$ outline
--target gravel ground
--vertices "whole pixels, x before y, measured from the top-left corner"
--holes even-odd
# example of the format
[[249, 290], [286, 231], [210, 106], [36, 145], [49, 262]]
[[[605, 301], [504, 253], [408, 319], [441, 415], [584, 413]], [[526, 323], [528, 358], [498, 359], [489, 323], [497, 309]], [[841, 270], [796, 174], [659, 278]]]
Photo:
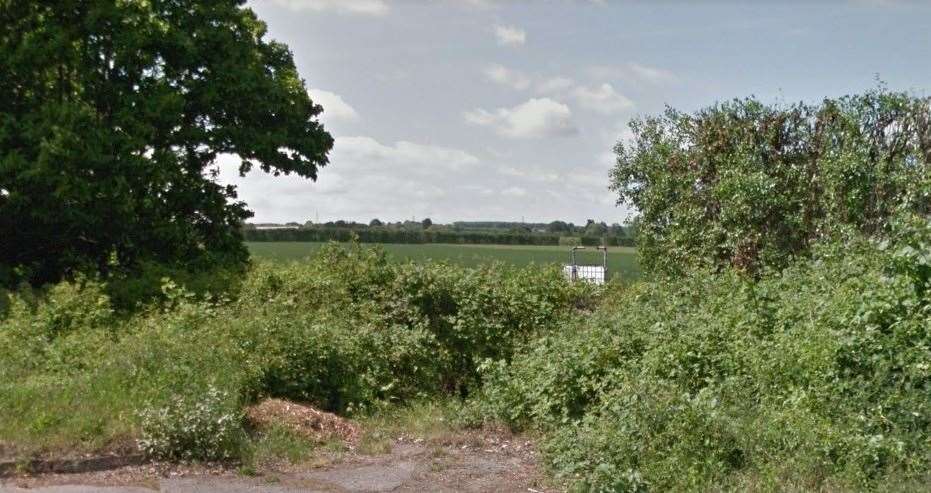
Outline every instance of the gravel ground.
[[326, 462], [324, 466], [294, 465], [263, 471], [255, 476], [244, 476], [223, 468], [149, 464], [93, 473], [28, 476], [0, 479], [0, 493], [78, 493], [93, 492], [116, 493], [148, 493], [155, 491], [186, 493], [217, 492], [423, 492], [550, 492], [558, 490], [546, 482], [539, 469], [533, 444], [522, 439], [503, 435], [464, 432], [433, 441], [400, 438], [393, 443], [390, 453], [376, 455], [346, 454]]

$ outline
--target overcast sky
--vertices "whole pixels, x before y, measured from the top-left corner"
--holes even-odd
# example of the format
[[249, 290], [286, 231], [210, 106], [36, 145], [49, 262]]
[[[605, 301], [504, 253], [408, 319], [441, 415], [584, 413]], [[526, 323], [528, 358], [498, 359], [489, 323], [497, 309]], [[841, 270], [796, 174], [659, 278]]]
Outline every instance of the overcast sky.
[[314, 101], [325, 108], [322, 120], [337, 142], [317, 182], [294, 177], [273, 177], [256, 170], [242, 179], [235, 174], [236, 165], [223, 162], [222, 180], [238, 185], [240, 196], [254, 210], [256, 222], [350, 219], [364, 221], [432, 218], [437, 223], [457, 220], [598, 221], [621, 222], [629, 213], [607, 189], [613, 143], [626, 135], [626, 124], [633, 116], [660, 113], [666, 104], [689, 111], [726, 99], [754, 95], [771, 102], [816, 101], [825, 96], [838, 96], [874, 87], [877, 74], [892, 88], [927, 94], [931, 75], [931, 2], [882, 1], [730, 2], [497, 1], [493, 0], [426, 1], [356, 0], [253, 0], [249, 4], [268, 25], [270, 37], [288, 44]]

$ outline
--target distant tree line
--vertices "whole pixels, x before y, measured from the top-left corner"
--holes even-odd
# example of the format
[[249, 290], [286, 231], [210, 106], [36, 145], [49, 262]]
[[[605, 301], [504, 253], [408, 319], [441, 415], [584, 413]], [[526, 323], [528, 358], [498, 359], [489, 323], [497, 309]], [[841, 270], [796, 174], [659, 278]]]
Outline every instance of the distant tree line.
[[449, 225], [435, 224], [429, 218], [422, 221], [410, 221], [386, 223], [374, 218], [369, 224], [354, 222], [338, 221], [316, 224], [309, 222], [302, 225], [295, 222], [280, 224], [247, 224], [243, 230], [246, 241], [348, 241], [353, 238], [365, 243], [404, 243], [408, 244], [427, 243], [476, 244], [541, 245], [579, 244], [586, 246], [606, 245], [611, 246], [634, 246], [634, 236], [630, 228], [614, 224], [610, 226], [590, 220], [583, 227], [560, 221], [550, 223], [458, 222]]

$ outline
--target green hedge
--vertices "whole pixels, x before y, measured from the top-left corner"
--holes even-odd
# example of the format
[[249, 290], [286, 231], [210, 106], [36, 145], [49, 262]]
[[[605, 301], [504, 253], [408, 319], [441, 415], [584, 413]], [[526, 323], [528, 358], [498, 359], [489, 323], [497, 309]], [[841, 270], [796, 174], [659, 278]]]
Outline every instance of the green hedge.
[[901, 228], [885, 244], [860, 241], [819, 247], [814, 258], [780, 272], [768, 272], [758, 282], [729, 271], [645, 282], [609, 298], [605, 307], [589, 319], [581, 318], [560, 330], [546, 333], [508, 361], [486, 361], [484, 394], [472, 404], [479, 417], [544, 431], [547, 462], [559, 474], [589, 491], [771, 491], [924, 490], [927, 486], [931, 437], [931, 226], [922, 218], [916, 226]]
[[[455, 244], [547, 245], [560, 245], [560, 236], [553, 234], [531, 233], [510, 233], [402, 230], [379, 228], [362, 228], [317, 227], [313, 228], [279, 229], [244, 229], [245, 240], [259, 242], [292, 241], [321, 242], [332, 241], [347, 242], [356, 239], [363, 243], [390, 243], [409, 244], [432, 243]], [[580, 237], [581, 244], [589, 246], [601, 245], [605, 241], [610, 246], [634, 246], [634, 239], [623, 237]]]
[[[325, 409], [349, 414], [410, 399], [447, 394], [468, 396], [481, 384], [476, 365], [487, 358], [509, 360], [516, 347], [594, 302], [594, 287], [567, 283], [557, 268], [517, 268], [501, 265], [472, 269], [442, 264], [395, 264], [376, 249], [330, 244], [308, 261], [288, 265], [258, 264], [229, 290], [212, 295], [191, 293], [169, 279], [142, 279], [115, 287], [88, 280], [59, 284], [42, 291], [23, 288], [16, 293], [0, 293], [0, 441], [33, 452], [52, 448], [91, 449], [123, 436], [138, 437], [146, 453], [175, 460], [229, 458], [242, 453], [246, 437], [239, 419], [242, 406], [266, 395], [310, 402]], [[153, 282], [162, 284], [159, 301], [127, 311], [115, 310], [108, 292], [118, 293], [126, 307], [133, 293], [147, 295]], [[202, 282], [198, 286], [216, 287], [217, 283]]]
[[890, 91], [882, 87], [862, 94], [824, 100], [816, 104], [765, 104], [753, 98], [728, 101], [688, 113], [669, 108], [661, 115], [638, 118], [630, 122], [634, 141], [616, 145], [617, 163], [611, 174], [612, 188], [618, 192], [618, 198], [639, 211], [637, 234], [641, 264], [645, 271], [680, 275], [697, 269], [734, 267], [753, 274], [767, 267], [787, 267], [796, 258], [810, 256], [811, 247], [827, 236], [855, 233], [876, 237], [887, 235], [891, 219], [902, 212], [931, 215], [931, 97]]

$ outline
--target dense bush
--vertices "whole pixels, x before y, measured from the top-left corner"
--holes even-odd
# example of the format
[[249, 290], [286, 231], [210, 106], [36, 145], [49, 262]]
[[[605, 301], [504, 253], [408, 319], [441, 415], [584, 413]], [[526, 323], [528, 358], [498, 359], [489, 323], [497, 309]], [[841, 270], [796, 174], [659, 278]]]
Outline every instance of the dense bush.
[[241, 423], [241, 411], [229, 394], [212, 386], [204, 389], [202, 393], [184, 392], [172, 396], [167, 403], [145, 407], [139, 411], [141, 431], [139, 446], [148, 455], [162, 459], [187, 460], [194, 459], [227, 460], [238, 456], [246, 440]]
[[[931, 431], [931, 227], [925, 217], [891, 223], [884, 242], [862, 239], [820, 245], [812, 258], [750, 278], [734, 271], [702, 271], [673, 280], [657, 278], [605, 292], [584, 284], [566, 284], [558, 270], [498, 266], [470, 269], [441, 264], [393, 264], [375, 249], [330, 245], [308, 261], [286, 265], [259, 264], [222, 296], [196, 295], [170, 279], [162, 280], [156, 304], [138, 305], [127, 291], [87, 279], [41, 290], [25, 287], [4, 297], [0, 323], [0, 441], [29, 451], [105, 447], [132, 438], [150, 454], [173, 459], [219, 459], [243, 454], [248, 444], [239, 416], [242, 406], [266, 395], [308, 401], [330, 410], [351, 414], [423, 397], [466, 395], [472, 417], [541, 431], [547, 464], [582, 490], [612, 491], [918, 488], [926, 483]], [[119, 293], [135, 311], [115, 310], [110, 293]]]
[[257, 269], [243, 288], [241, 303], [253, 303], [262, 314], [236, 325], [242, 331], [236, 339], [256, 342], [261, 353], [286, 356], [272, 362], [265, 372], [266, 386], [279, 395], [322, 401], [329, 409], [338, 410], [378, 400], [397, 400], [440, 388], [466, 393], [476, 382], [476, 363], [486, 358], [509, 359], [517, 342], [571, 314], [574, 308], [587, 304], [594, 290], [589, 286], [567, 284], [556, 269], [517, 269], [500, 265], [470, 269], [444, 264], [391, 264], [380, 251], [356, 247], [345, 249], [333, 246], [324, 250], [311, 263], [295, 264], [286, 270], [269, 266]]
[[[476, 364], [486, 359], [509, 361], [517, 345], [594, 302], [595, 291], [592, 286], [566, 283], [558, 269], [514, 268], [500, 265], [471, 269], [442, 264], [391, 264], [381, 252], [369, 248], [330, 245], [308, 261], [286, 265], [258, 264], [237, 285], [222, 296], [196, 295], [172, 280], [163, 280], [155, 303], [138, 305], [131, 293], [150, 294], [152, 279], [143, 280], [144, 290], [89, 281], [59, 284], [43, 291], [26, 286], [11, 295], [0, 319], [0, 441], [36, 449], [80, 446], [93, 448], [128, 437], [140, 438], [144, 451], [171, 459], [219, 459], [240, 453], [243, 430], [237, 414], [242, 405], [266, 395], [310, 402], [328, 410], [353, 413], [394, 402], [449, 393], [466, 396], [480, 385]], [[122, 304], [136, 311], [114, 310], [109, 293], [118, 293]]]
[[931, 226], [921, 218], [910, 226], [893, 228], [891, 240], [882, 244], [864, 241], [818, 248], [814, 259], [755, 281], [731, 272], [698, 274], [675, 281], [650, 281], [628, 289], [590, 319], [571, 322], [564, 329], [547, 332], [508, 362], [485, 362], [486, 387], [473, 406], [480, 416], [547, 431], [546, 450], [553, 469], [592, 491], [742, 489], [859, 489], [879, 486], [896, 488], [894, 481], [927, 481], [931, 426]]
[[620, 199], [641, 211], [637, 235], [641, 264], [648, 271], [679, 274], [702, 268], [734, 267], [753, 273], [767, 266], [784, 267], [796, 257], [807, 257], [811, 246], [829, 236], [841, 235], [853, 231], [878, 238], [889, 232], [889, 219], [903, 211], [931, 214], [931, 99], [879, 89], [858, 95], [826, 100], [816, 105], [801, 104], [768, 106], [753, 98], [722, 103], [688, 114], [671, 109], [661, 116], [636, 120], [630, 125], [636, 139], [616, 145], [617, 164], [612, 173], [612, 184]]

